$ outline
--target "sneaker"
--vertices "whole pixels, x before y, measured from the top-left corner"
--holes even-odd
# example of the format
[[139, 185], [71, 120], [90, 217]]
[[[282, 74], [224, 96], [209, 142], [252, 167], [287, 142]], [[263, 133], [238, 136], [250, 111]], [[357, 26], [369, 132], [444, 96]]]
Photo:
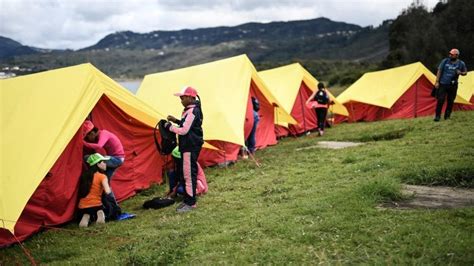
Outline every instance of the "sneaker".
[[324, 131], [323, 130], [319, 130], [319, 134], [318, 132], [319, 136], [323, 136], [324, 135]]
[[103, 210], [99, 210], [98, 212], [97, 210], [97, 218], [96, 223], [99, 224], [105, 224], [105, 214]]
[[83, 214], [82, 218], [79, 224], [79, 227], [85, 228], [83, 227], [88, 227], [88, 226], [90, 219], [90, 215], [88, 214]]
[[440, 116], [439, 118], [438, 116], [434, 118], [435, 123], [436, 122], [439, 122], [440, 120]]
[[196, 205], [192, 205], [191, 207], [191, 205], [183, 204], [183, 205], [177, 208], [176, 210], [178, 213], [182, 213], [186, 212], [191, 211], [196, 208]]
[[304, 134], [307, 136], [311, 134], [311, 133], [312, 132], [308, 131]]

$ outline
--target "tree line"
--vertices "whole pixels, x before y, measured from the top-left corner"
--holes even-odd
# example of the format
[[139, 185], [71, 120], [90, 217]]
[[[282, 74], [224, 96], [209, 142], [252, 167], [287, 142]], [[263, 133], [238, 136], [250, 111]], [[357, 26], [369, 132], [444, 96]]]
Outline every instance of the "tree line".
[[438, 2], [430, 13], [425, 6], [413, 3], [394, 20], [389, 30], [389, 42], [390, 48], [388, 56], [381, 64], [381, 68], [387, 68], [420, 61], [431, 70], [435, 72], [441, 59], [447, 57], [448, 53], [451, 48], [458, 48], [460, 51], [460, 58], [467, 64], [468, 68], [473, 69], [474, 65], [474, 1], [470, 0], [447, 0], [449, 1]]

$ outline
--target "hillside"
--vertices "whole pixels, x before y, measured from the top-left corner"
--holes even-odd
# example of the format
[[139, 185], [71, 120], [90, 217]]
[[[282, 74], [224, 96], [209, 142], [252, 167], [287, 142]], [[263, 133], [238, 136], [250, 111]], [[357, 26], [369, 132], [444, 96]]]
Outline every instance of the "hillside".
[[4, 37], [0, 36], [0, 60], [17, 56], [39, 53], [38, 51], [33, 48], [26, 46], [25, 46], [20, 43], [9, 38]]
[[174, 31], [157, 31], [141, 34], [128, 31], [111, 34], [105, 37], [96, 44], [77, 51], [65, 51], [25, 56], [18, 56], [5, 60], [0, 61], [0, 65], [20, 65], [24, 67], [34, 66], [40, 69], [52, 69], [87, 62], [91, 62], [109, 75], [116, 78], [132, 78], [141, 77], [146, 74], [203, 63], [244, 53], [248, 54], [252, 61], [258, 65], [276, 66], [287, 62], [325, 60], [372, 61], [381, 61], [389, 51], [388, 40], [389, 21], [377, 28], [368, 27], [364, 28], [353, 24], [332, 21], [326, 18], [318, 18], [310, 20], [263, 23], [249, 23], [233, 27], [221, 27]]

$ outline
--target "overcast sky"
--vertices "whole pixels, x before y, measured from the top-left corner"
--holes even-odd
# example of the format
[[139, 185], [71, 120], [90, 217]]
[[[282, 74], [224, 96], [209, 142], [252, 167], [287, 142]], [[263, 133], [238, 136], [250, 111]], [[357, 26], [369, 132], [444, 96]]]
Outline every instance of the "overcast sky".
[[[310, 19], [323, 16], [335, 21], [341, 21], [362, 26], [379, 25], [383, 20], [395, 18], [400, 12], [411, 4], [414, 0], [197, 0], [193, 1], [189, 0], [0, 0], [0, 35], [13, 39], [27, 45], [44, 48], [77, 49], [93, 45], [108, 34], [118, 31], [129, 30], [136, 32], [144, 33], [156, 30], [168, 30], [191, 29], [218, 26], [233, 26], [249, 22], [259, 22], [284, 21]], [[439, 0], [419, 0], [431, 10]]]

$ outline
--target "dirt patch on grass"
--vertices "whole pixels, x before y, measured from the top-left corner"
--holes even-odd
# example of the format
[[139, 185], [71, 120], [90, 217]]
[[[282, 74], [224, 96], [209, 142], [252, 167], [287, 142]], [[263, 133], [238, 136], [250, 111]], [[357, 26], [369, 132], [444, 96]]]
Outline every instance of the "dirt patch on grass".
[[403, 190], [403, 194], [410, 198], [408, 200], [387, 202], [379, 206], [379, 208], [386, 208], [409, 209], [419, 208], [432, 209], [446, 209], [468, 207], [474, 207], [474, 189], [464, 189], [449, 187], [430, 187], [426, 186], [404, 185]]
[[316, 145], [310, 146], [296, 149], [297, 151], [310, 149], [317, 148], [340, 149], [341, 149], [349, 147], [353, 147], [358, 146], [363, 144], [364, 143], [353, 142], [349, 142], [329, 141], [320, 141], [316, 143], [318, 144]]

